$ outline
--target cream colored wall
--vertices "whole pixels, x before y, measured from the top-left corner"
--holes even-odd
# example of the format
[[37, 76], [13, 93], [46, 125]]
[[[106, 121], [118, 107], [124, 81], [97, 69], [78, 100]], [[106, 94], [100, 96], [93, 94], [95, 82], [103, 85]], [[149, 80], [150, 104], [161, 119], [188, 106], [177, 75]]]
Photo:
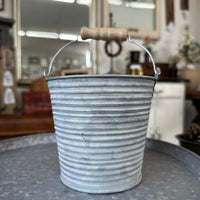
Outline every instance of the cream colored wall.
[[[200, 26], [198, 26], [200, 15], [199, 17], [200, 0], [189, 0], [189, 12], [185, 13], [186, 18], [184, 18], [183, 11], [180, 10], [180, 0], [174, 1], [175, 11], [175, 22], [174, 26], [169, 30], [166, 25], [165, 0], [161, 0], [161, 16], [160, 37], [158, 41], [152, 46], [152, 53], [154, 58], [156, 62], [168, 62], [169, 56], [178, 53], [178, 45], [181, 40], [183, 30], [186, 24], [190, 26], [192, 34], [196, 40], [200, 41]], [[114, 58], [114, 66], [115, 72], [120, 73], [125, 73], [125, 69], [128, 62], [125, 58], [129, 56], [129, 51], [134, 50], [142, 50], [137, 47], [131, 45], [127, 43], [123, 43], [122, 46], [123, 46], [122, 53], [118, 57]], [[98, 49], [99, 56], [98, 57], [98, 73], [102, 74], [108, 72], [110, 67], [110, 58], [105, 54], [104, 47], [105, 42], [99, 42]], [[141, 55], [141, 62], [143, 59], [143, 55]], [[135, 39], [141, 42], [142, 40]], [[140, 53], [143, 54], [143, 52]]]

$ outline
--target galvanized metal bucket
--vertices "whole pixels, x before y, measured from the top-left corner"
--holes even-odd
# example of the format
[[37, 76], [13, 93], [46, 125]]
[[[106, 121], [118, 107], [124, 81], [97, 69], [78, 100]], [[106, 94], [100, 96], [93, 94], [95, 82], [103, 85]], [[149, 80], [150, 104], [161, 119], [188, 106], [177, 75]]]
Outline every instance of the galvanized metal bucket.
[[150, 54], [154, 67], [155, 77], [126, 75], [78, 75], [54, 77], [47, 77], [47, 80], [51, 98], [56, 135], [62, 182], [67, 186], [76, 190], [89, 193], [113, 193], [127, 190], [137, 185], [141, 180], [142, 176], [141, 172], [143, 159], [145, 139], [152, 96], [156, 80], [159, 73], [155, 66], [153, 59]]

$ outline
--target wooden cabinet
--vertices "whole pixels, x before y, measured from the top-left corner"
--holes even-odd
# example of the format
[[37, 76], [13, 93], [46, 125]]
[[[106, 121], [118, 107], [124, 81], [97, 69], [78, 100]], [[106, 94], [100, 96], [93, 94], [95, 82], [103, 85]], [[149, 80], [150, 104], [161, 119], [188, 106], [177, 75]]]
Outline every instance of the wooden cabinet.
[[54, 132], [54, 127], [53, 118], [51, 114], [39, 113], [41, 114], [24, 114], [4, 115], [0, 115], [0, 139], [2, 139], [19, 136], [27, 135], [32, 134], [43, 133]]
[[185, 91], [185, 83], [183, 82], [158, 82], [155, 87], [154, 96], [153, 95], [152, 105], [150, 113], [149, 124], [148, 128], [147, 137], [149, 137], [161, 140], [172, 143], [178, 145], [178, 141], [175, 136], [178, 134], [183, 133], [184, 125], [184, 113]]

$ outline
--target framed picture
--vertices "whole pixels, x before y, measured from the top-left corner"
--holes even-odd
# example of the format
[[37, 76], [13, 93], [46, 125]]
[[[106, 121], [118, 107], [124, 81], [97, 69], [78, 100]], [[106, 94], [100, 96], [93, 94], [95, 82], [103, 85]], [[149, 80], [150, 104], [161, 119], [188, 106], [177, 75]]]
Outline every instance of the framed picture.
[[4, 0], [0, 0], [0, 11], [3, 11], [4, 9]]
[[39, 65], [40, 63], [40, 58], [38, 57], [29, 57], [28, 62], [29, 60], [29, 64]]

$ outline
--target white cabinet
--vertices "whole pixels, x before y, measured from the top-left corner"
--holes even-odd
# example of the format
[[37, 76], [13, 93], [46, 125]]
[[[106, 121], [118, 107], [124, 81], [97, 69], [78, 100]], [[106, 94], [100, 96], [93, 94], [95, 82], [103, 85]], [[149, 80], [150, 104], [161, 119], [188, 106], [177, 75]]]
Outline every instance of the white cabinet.
[[184, 113], [185, 91], [185, 83], [183, 82], [157, 82], [155, 87], [154, 94], [152, 101], [152, 104], [150, 113], [149, 124], [147, 133], [147, 137], [153, 138], [161, 140], [175, 144], [179, 145], [178, 141], [175, 136], [178, 134], [183, 133], [184, 123]]

